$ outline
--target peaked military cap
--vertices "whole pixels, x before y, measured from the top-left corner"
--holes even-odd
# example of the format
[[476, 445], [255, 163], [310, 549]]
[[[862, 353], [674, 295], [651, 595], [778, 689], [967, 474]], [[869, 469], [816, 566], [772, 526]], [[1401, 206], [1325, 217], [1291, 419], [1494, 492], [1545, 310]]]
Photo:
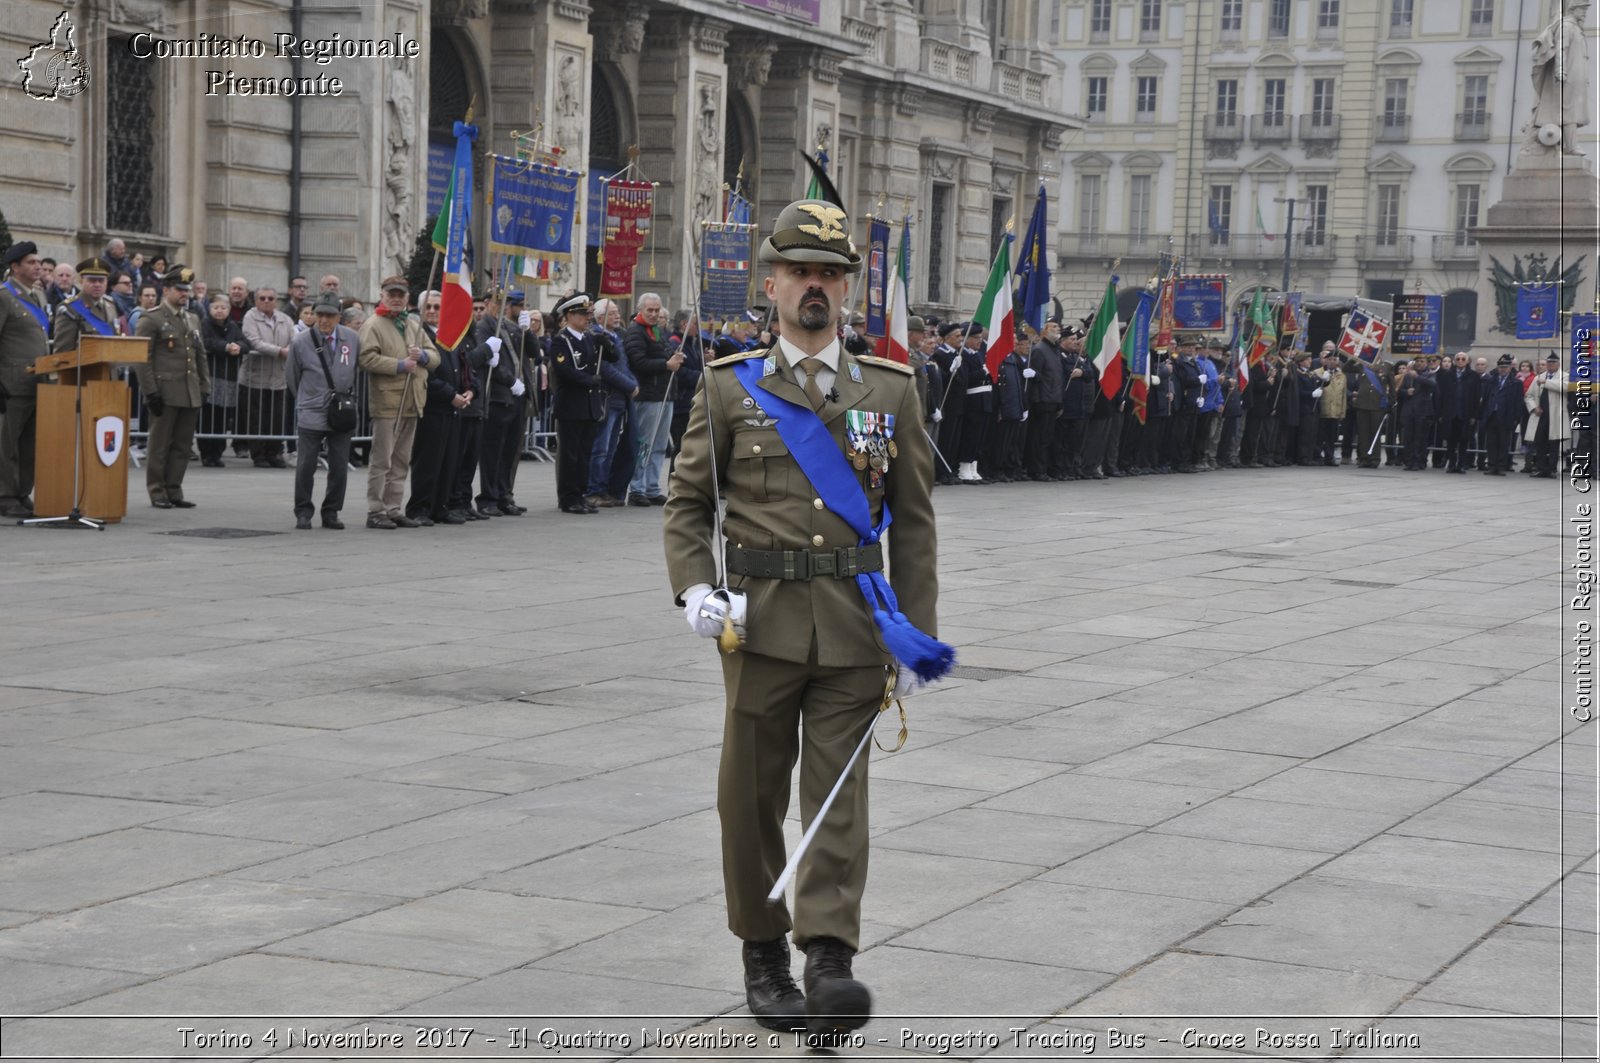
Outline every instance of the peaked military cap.
[[185, 290], [191, 288], [194, 280], [194, 270], [182, 265], [174, 264], [169, 269], [166, 275], [165, 282], [167, 286]]
[[109, 278], [111, 270], [109, 264], [99, 257], [92, 257], [77, 264], [75, 270], [80, 277], [97, 277]]
[[829, 263], [842, 266], [847, 273], [859, 273], [863, 261], [848, 232], [849, 219], [845, 209], [822, 200], [804, 199], [789, 204], [778, 214], [772, 235], [763, 241], [759, 254], [761, 262]]
[[591, 296], [586, 293], [578, 292], [557, 303], [554, 311], [557, 316], [563, 316], [574, 311], [586, 313], [592, 313], [593, 303]]
[[927, 330], [925, 321], [922, 317], [914, 315], [907, 318], [906, 326], [908, 332], [926, 332]]
[[1497, 366], [1505, 366], [1514, 364], [1514, 360], [1511, 354], [1506, 353], [1501, 355], [1497, 361]]
[[313, 312], [317, 314], [332, 314], [337, 315], [342, 313], [339, 296], [335, 292], [326, 291], [319, 294], [313, 306]]

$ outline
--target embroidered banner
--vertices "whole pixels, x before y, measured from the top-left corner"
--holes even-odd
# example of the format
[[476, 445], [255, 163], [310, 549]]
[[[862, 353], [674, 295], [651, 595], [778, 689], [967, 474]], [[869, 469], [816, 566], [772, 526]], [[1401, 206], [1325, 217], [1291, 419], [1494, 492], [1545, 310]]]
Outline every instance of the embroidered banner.
[[581, 174], [577, 171], [499, 156], [491, 156], [493, 167], [489, 216], [489, 246], [492, 251], [557, 261], [568, 261], [571, 257]]
[[604, 232], [601, 257], [601, 278], [599, 294], [606, 296], [631, 296], [639, 252], [649, 232], [653, 205], [653, 186], [649, 181], [607, 181], [604, 193]]
[[705, 226], [702, 248], [703, 270], [701, 311], [708, 317], [729, 318], [743, 313], [747, 305], [750, 279], [754, 226], [728, 223], [712, 223]]
[[1175, 280], [1173, 303], [1176, 328], [1187, 331], [1223, 331], [1227, 326], [1226, 295], [1227, 275], [1180, 275]]

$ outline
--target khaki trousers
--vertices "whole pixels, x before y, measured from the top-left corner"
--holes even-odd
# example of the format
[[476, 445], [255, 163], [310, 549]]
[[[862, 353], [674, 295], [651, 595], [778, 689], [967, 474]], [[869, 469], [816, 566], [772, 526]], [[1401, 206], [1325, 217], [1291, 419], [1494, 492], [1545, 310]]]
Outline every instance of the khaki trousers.
[[1384, 455], [1383, 445], [1376, 441], [1380, 426], [1387, 428], [1393, 418], [1386, 419], [1387, 410], [1356, 409], [1357, 428], [1356, 453], [1358, 464], [1374, 468], [1383, 461]]
[[18, 394], [14, 392], [6, 401], [6, 412], [0, 415], [0, 503], [9, 498], [25, 502], [34, 490], [35, 466], [36, 399], [34, 393]]
[[182, 501], [184, 496], [182, 486], [189, 460], [199, 413], [198, 408], [167, 406], [161, 415], [152, 417], [146, 447], [146, 472], [147, 490], [152, 501]]
[[794, 920], [785, 904], [768, 907], [765, 897], [786, 864], [783, 824], [788, 809], [792, 770], [798, 759], [802, 828], [809, 826], [881, 702], [886, 676], [883, 667], [830, 668], [739, 652], [722, 658], [727, 696], [724, 737], [718, 783], [718, 807], [722, 830], [723, 869], [730, 931], [745, 941], [771, 940], [792, 929], [796, 948], [818, 937], [834, 937], [853, 949], [860, 947], [860, 907], [868, 866], [868, 753], [858, 759], [796, 873]]
[[367, 498], [369, 516], [383, 514], [393, 515], [402, 513], [402, 506], [417, 424], [416, 416], [401, 417], [397, 428], [395, 419], [391, 414], [373, 418], [368, 475]]

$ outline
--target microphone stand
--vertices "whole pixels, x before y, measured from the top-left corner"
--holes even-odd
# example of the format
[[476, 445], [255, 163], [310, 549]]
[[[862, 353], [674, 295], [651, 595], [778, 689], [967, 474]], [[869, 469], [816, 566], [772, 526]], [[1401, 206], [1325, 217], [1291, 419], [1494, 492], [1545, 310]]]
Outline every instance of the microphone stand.
[[[82, 476], [82, 366], [80, 345], [74, 352], [76, 363], [74, 370], [74, 448], [72, 507], [67, 515], [52, 517], [37, 517], [22, 519], [17, 522], [20, 526], [41, 526], [80, 527], [103, 531], [105, 522], [83, 516], [79, 507], [83, 491]], [[126, 446], [126, 425], [124, 425], [124, 446]]]

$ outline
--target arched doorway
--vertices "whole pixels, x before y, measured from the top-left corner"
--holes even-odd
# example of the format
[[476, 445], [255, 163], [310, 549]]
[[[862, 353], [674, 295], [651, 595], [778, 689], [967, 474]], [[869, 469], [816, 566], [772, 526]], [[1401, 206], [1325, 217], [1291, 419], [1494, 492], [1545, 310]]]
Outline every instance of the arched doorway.
[[1478, 293], [1469, 289], [1457, 289], [1446, 293], [1443, 297], [1441, 339], [1446, 354], [1468, 349], [1474, 344], [1476, 334]]
[[756, 163], [759, 146], [759, 135], [752, 110], [743, 93], [730, 89], [725, 114], [723, 180], [729, 189], [741, 188], [743, 197], [753, 203], [757, 201], [756, 176], [759, 168]]
[[454, 123], [465, 118], [468, 107], [477, 99], [479, 117], [485, 112], [485, 101], [470, 48], [463, 48], [451, 29], [437, 28], [432, 31], [430, 42], [427, 193], [425, 212], [430, 224], [440, 210], [448, 187], [455, 149]]
[[596, 290], [601, 282], [599, 256], [604, 225], [604, 205], [601, 192], [601, 183], [627, 165], [627, 146], [631, 143], [621, 106], [622, 96], [616, 89], [615, 74], [606, 64], [596, 61], [591, 68], [591, 93], [588, 112], [589, 127], [588, 192], [585, 261], [585, 279], [590, 292]]

